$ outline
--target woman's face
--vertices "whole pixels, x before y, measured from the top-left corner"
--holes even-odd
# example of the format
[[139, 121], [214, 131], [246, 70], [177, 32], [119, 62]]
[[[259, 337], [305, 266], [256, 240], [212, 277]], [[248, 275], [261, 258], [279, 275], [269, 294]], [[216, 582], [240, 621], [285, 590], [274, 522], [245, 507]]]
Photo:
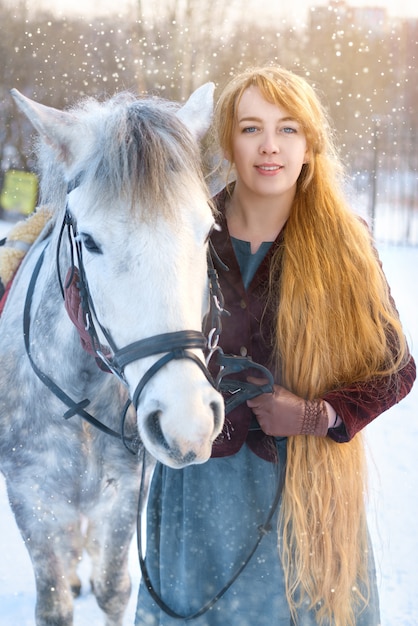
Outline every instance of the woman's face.
[[237, 116], [232, 141], [232, 155], [225, 155], [235, 164], [237, 175], [237, 183], [245, 188], [247, 192], [262, 196], [288, 196], [292, 201], [296, 188], [296, 184], [303, 165], [307, 160], [307, 145], [304, 133], [299, 123], [290, 117], [287, 111], [276, 105], [266, 101], [258, 88], [252, 86], [245, 90], [237, 107]]

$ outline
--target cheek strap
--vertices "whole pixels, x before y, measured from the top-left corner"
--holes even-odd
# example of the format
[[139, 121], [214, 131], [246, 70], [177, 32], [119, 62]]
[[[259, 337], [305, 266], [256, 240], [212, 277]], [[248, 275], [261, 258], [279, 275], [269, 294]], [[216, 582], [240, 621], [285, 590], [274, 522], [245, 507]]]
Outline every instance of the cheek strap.
[[[64, 284], [64, 302], [65, 308], [70, 319], [76, 328], [78, 332], [83, 349], [89, 354], [94, 357], [100, 369], [106, 372], [110, 372], [103, 361], [97, 357], [97, 353], [93, 346], [92, 338], [89, 332], [89, 325], [87, 317], [83, 309], [81, 300], [79, 272], [77, 268], [73, 267], [68, 270]], [[106, 348], [102, 347], [102, 351], [106, 353]]]

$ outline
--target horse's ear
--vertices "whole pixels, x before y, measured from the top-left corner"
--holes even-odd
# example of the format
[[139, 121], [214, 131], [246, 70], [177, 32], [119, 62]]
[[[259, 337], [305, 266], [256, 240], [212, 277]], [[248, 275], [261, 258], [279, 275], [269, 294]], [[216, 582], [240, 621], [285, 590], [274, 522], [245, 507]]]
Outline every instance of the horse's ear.
[[74, 156], [72, 149], [71, 149], [74, 136], [73, 129], [76, 122], [74, 117], [71, 113], [55, 109], [36, 102], [28, 98], [15, 89], [10, 92], [17, 105], [27, 117], [34, 127], [44, 140], [48, 144], [53, 148], [56, 153], [58, 158], [67, 166], [71, 166]]
[[198, 140], [202, 139], [208, 130], [212, 121], [213, 109], [213, 97], [215, 86], [213, 82], [208, 82], [193, 92], [185, 104], [181, 107], [177, 113], [178, 116], [186, 126]]

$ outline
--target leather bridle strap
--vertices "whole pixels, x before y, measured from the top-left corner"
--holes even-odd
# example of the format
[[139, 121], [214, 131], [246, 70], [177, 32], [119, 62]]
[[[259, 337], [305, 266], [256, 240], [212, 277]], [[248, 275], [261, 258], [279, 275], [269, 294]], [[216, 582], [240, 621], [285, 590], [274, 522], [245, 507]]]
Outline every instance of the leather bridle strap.
[[[134, 342], [122, 348], [117, 347], [110, 333], [100, 322], [96, 313], [84, 268], [83, 257], [80, 243], [76, 241], [79, 278], [79, 288], [84, 316], [88, 321], [88, 329], [96, 354], [108, 368], [115, 375], [127, 386], [124, 374], [124, 370], [127, 365], [140, 359], [165, 353], [146, 373], [139, 383], [132, 398], [132, 402], [136, 410], [140, 394], [150, 378], [166, 364], [172, 360], [186, 358], [194, 361], [200, 368], [210, 383], [214, 386], [214, 381], [205, 363], [189, 350], [194, 349], [204, 351], [209, 345], [203, 332], [194, 330], [184, 330], [160, 334]], [[111, 353], [106, 355], [102, 352], [95, 324], [96, 323], [102, 332], [109, 346]], [[69, 227], [69, 234], [70, 240], [76, 237], [76, 228], [67, 206], [65, 222]]]
[[[117, 362], [117, 369], [123, 372], [123, 367], [129, 363], [138, 359], [168, 351], [149, 368], [142, 377], [135, 390], [132, 397], [132, 401], [127, 402], [123, 411], [122, 418], [122, 433], [126, 413], [131, 403], [136, 408], [138, 404], [140, 396], [144, 388], [151, 378], [163, 367], [172, 360], [187, 359], [191, 360], [197, 364], [212, 386], [216, 385], [206, 365], [192, 352], [187, 348], [204, 349], [206, 344], [206, 340], [203, 334], [197, 331], [180, 331], [159, 335], [136, 342], [116, 352], [112, 360], [112, 368], [116, 358]], [[126, 446], [124, 437], [121, 438]], [[105, 363], [109, 363], [106, 358]]]
[[[123, 375], [124, 367], [133, 361], [158, 354], [165, 353], [161, 358], [156, 361], [144, 375], [137, 386], [132, 398], [132, 403], [136, 410], [140, 395], [148, 381], [165, 365], [172, 360], [182, 359], [186, 358], [196, 363], [209, 381], [214, 386], [214, 381], [205, 363], [195, 354], [190, 350], [195, 349], [203, 351], [207, 345], [206, 337], [201, 331], [187, 330], [169, 333], [165, 333], [135, 342], [119, 350], [115, 349], [113, 357], [109, 357], [101, 352], [100, 347], [96, 348], [96, 354], [121, 381], [126, 384]], [[30, 315], [32, 298], [49, 241], [44, 248], [36, 264], [29, 283], [25, 301], [23, 320], [24, 343], [27, 355], [34, 372], [50, 391], [69, 408], [64, 415], [65, 420], [78, 415], [103, 432], [122, 441], [125, 446], [131, 453], [136, 454], [138, 450], [138, 438], [126, 437], [124, 430], [125, 420], [131, 401], [127, 401], [122, 411], [120, 433], [107, 426], [85, 410], [90, 401], [85, 399], [77, 403], [69, 396], [46, 374], [37, 366], [32, 356], [30, 345]], [[91, 335], [93, 344], [98, 345], [97, 336], [93, 321], [95, 314], [87, 284], [85, 280], [81, 254], [79, 258], [81, 279], [84, 292], [84, 301], [88, 308], [88, 313], [91, 324], [89, 331]], [[67, 211], [59, 238], [60, 242], [65, 224], [71, 230], [71, 219]], [[115, 346], [107, 332], [106, 337], [113, 348]], [[60, 286], [62, 291], [62, 284], [60, 280]]]
[[90, 401], [86, 399], [78, 403], [71, 398], [46, 374], [37, 366], [32, 356], [30, 344], [30, 314], [32, 298], [41, 267], [43, 263], [45, 252], [49, 244], [47, 243], [38, 259], [31, 277], [26, 296], [23, 315], [23, 329], [25, 350], [33, 370], [38, 377], [49, 390], [70, 409], [64, 414], [64, 418], [68, 419], [77, 413], [80, 416], [92, 425], [98, 428], [103, 432], [116, 438], [122, 440], [121, 434], [108, 427], [86, 411], [85, 408]]
[[258, 536], [248, 555], [224, 586], [209, 600], [197, 611], [188, 615], [181, 615], [168, 606], [157, 592], [151, 580], [143, 554], [142, 539], [142, 514], [145, 498], [143, 486], [145, 484], [146, 464], [146, 455], [144, 452], [142, 460], [142, 476], [139, 501], [138, 502], [137, 529], [137, 545], [139, 562], [143, 581], [151, 597], [162, 611], [172, 618], [187, 621], [194, 620], [208, 612], [225, 594], [245, 569], [254, 555], [264, 536], [272, 530], [271, 522], [279, 504], [285, 480], [285, 466], [282, 465], [279, 473], [276, 491], [271, 505], [266, 518], [265, 522], [258, 527]]
[[140, 340], [116, 351], [111, 362], [122, 371], [126, 365], [138, 359], [154, 355], [160, 353], [178, 350], [196, 349], [205, 350], [207, 343], [206, 338], [202, 332], [189, 330], [161, 334]]
[[[191, 360], [197, 364], [206, 377], [209, 383], [214, 387], [214, 381], [209, 371], [204, 363], [192, 352], [179, 346], [177, 349], [171, 349], [152, 365], [143, 376], [136, 388], [131, 401], [136, 408], [140, 397], [140, 396], [145, 386], [152, 377], [164, 366], [172, 360], [187, 359]], [[181, 331], [172, 334], [176, 334], [180, 345], [184, 342], [185, 336], [187, 340], [187, 333], [192, 331]], [[158, 351], [153, 350], [153, 354], [161, 352], [161, 348]], [[193, 345], [190, 347], [198, 347], [198, 345]]]
[[[272, 393], [274, 389], [274, 379], [272, 374], [269, 369], [258, 363], [253, 361], [250, 357], [241, 357], [236, 355], [224, 354], [221, 348], [217, 348], [216, 364], [221, 367], [215, 381], [215, 387], [224, 394], [225, 412], [227, 414], [248, 400], [265, 393]], [[257, 370], [262, 377], [266, 379], [266, 383], [259, 385], [244, 380], [232, 379], [223, 377], [236, 373], [241, 373], [248, 369]]]

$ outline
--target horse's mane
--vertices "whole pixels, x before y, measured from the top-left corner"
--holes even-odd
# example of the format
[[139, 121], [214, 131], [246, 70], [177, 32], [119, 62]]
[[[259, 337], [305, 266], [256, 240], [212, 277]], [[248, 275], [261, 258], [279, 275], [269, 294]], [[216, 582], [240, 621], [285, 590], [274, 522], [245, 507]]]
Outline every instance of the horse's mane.
[[[170, 198], [188, 197], [197, 180], [204, 187], [200, 164], [200, 156], [198, 147], [185, 127], [175, 115], [179, 105], [160, 98], [148, 96], [139, 98], [130, 92], [122, 92], [102, 102], [89, 97], [68, 110], [77, 122], [74, 128], [74, 144], [76, 148], [74, 158], [75, 172], [86, 186], [91, 186], [96, 206], [108, 205], [120, 197], [133, 206], [141, 206], [141, 220], [159, 209], [169, 213], [171, 205]], [[38, 167], [40, 178], [40, 203], [56, 208], [64, 206], [67, 187], [63, 163], [59, 162], [55, 152], [40, 138], [37, 144]]]

